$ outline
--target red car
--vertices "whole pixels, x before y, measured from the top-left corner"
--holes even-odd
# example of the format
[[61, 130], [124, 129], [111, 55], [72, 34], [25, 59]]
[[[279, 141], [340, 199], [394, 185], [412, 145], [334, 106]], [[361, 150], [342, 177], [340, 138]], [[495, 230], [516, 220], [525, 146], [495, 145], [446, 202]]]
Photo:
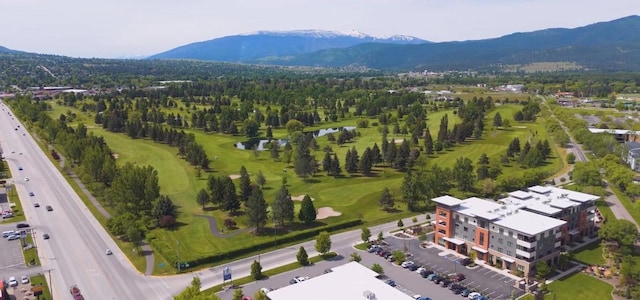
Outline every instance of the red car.
[[243, 295], [242, 300], [252, 300], [252, 298], [248, 296], [244, 296]]
[[458, 282], [462, 281], [466, 278], [464, 274], [460, 273], [457, 274], [452, 277], [452, 279], [453, 281]]

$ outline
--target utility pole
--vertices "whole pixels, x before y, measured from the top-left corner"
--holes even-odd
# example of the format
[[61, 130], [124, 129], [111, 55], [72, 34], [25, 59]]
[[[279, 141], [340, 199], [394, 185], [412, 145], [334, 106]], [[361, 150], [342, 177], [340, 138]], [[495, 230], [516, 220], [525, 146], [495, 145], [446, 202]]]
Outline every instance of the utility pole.
[[178, 273], [180, 273], [180, 264], [179, 247], [179, 240], [176, 240], [177, 248], [176, 250], [177, 254], [177, 263]]

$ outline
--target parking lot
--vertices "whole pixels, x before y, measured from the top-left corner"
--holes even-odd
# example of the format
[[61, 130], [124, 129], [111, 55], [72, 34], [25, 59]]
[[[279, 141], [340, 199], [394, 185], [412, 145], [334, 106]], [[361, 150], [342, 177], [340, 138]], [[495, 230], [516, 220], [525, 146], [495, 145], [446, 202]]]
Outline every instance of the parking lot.
[[[402, 250], [407, 249], [412, 255], [408, 259], [436, 273], [446, 275], [457, 273], [463, 273], [466, 278], [460, 284], [470, 289], [481, 293], [490, 299], [510, 299], [512, 295], [517, 296], [523, 295], [525, 292], [514, 287], [517, 280], [503, 274], [481, 266], [470, 268], [460, 265], [461, 256], [446, 253], [438, 248], [428, 248], [424, 249], [419, 247], [419, 241], [416, 239], [401, 239], [390, 237], [385, 240], [389, 245], [389, 250]], [[453, 294], [449, 293], [449, 295], [444, 297], [438, 297], [425, 294], [434, 299], [451, 299]], [[394, 278], [395, 282], [403, 283], [404, 278]], [[416, 277], [423, 278], [416, 274], [407, 274], [407, 276]], [[367, 252], [366, 256], [378, 256]], [[403, 270], [407, 273], [415, 273], [408, 270]], [[443, 290], [449, 291], [444, 288], [436, 288]], [[428, 285], [436, 286], [435, 284], [429, 283]]]
[[[24, 266], [25, 262], [23, 256], [21, 243], [19, 239], [9, 241], [7, 238], [0, 238], [0, 253], [3, 253], [0, 256], [0, 268], [4, 268], [16, 266], [20, 265]], [[11, 223], [9, 224], [4, 224], [0, 225], [0, 232], [9, 231], [16, 231], [16, 223]]]

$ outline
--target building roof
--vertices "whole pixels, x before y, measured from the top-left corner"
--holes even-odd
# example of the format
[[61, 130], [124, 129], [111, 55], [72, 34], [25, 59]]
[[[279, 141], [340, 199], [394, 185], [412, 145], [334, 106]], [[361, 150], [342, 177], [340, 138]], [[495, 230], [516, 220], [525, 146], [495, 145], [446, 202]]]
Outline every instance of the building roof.
[[629, 151], [636, 151], [640, 150], [640, 143], [636, 142], [626, 142], [625, 145]]
[[529, 186], [528, 190], [533, 192], [541, 194], [545, 194], [551, 191], [551, 187], [547, 186], [543, 186], [538, 185], [530, 187]]
[[447, 195], [443, 196], [431, 199], [431, 201], [436, 202], [436, 203], [448, 206], [456, 206], [462, 203], [463, 201], [454, 197]]
[[490, 220], [495, 224], [529, 235], [535, 235], [562, 225], [567, 222], [539, 214], [521, 209], [523, 206], [511, 203], [507, 204], [502, 204], [489, 200], [473, 197], [464, 201], [459, 207], [455, 208], [455, 211], [462, 214], [472, 216], [476, 216]]
[[558, 213], [562, 211], [560, 208], [553, 207], [542, 203], [533, 203], [535, 204], [527, 205], [526, 208], [532, 211], [542, 213], [548, 215], [552, 215]]
[[523, 191], [514, 191], [507, 194], [509, 195], [516, 198], [521, 199], [526, 199], [531, 197], [531, 194]]
[[516, 209], [509, 215], [493, 222], [494, 224], [509, 228], [528, 235], [535, 235], [555, 228], [563, 225], [567, 222], [561, 220], [520, 209]]
[[376, 278], [378, 274], [364, 266], [356, 262], [351, 262], [334, 268], [332, 272], [321, 275], [299, 283], [290, 285], [270, 292], [267, 294], [270, 300], [324, 300], [328, 299], [343, 300], [373, 299], [376, 300], [410, 300], [414, 298]]

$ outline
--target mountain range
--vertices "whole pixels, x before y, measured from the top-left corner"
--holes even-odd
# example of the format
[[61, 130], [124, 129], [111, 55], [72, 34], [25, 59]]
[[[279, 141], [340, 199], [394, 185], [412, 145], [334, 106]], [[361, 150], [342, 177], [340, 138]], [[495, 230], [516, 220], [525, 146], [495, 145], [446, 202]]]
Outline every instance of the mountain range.
[[555, 28], [523, 33], [515, 33], [497, 38], [478, 40], [434, 43], [411, 37], [399, 36], [384, 39], [362, 34], [342, 34], [328, 31], [306, 30], [286, 32], [259, 32], [250, 34], [230, 36], [186, 45], [149, 57], [151, 59], [192, 59], [290, 66], [344, 67], [360, 67], [378, 69], [413, 70], [472, 69], [503, 69], [508, 66], [538, 63], [570, 63], [580, 69], [613, 70], [640, 70], [640, 16], [630, 16], [624, 18], [571, 29]]
[[222, 37], [206, 41], [188, 44], [148, 57], [152, 59], [192, 59], [231, 62], [243, 62], [263, 59], [271, 57], [286, 57], [328, 49], [344, 48], [366, 43], [413, 44], [428, 42], [411, 36], [393, 36], [385, 38], [376, 37], [355, 31], [343, 33], [333, 31], [313, 30], [298, 30], [294, 31], [266, 31]]
[[[224, 37], [186, 45], [139, 60], [148, 64], [161, 60], [191, 60], [190, 65], [196, 64], [200, 61], [211, 61], [263, 65], [348, 68], [398, 71], [417, 71], [472, 70], [486, 72], [510, 72], [576, 70], [615, 71], [640, 71], [640, 16], [634, 15], [610, 21], [597, 23], [575, 28], [553, 28], [530, 32], [521, 32], [490, 39], [436, 43], [409, 36], [376, 37], [354, 31], [346, 33], [319, 30], [275, 31], [265, 31]], [[16, 55], [40, 63], [50, 56], [13, 50], [0, 46], [0, 54], [9, 62], [15, 62]]]

